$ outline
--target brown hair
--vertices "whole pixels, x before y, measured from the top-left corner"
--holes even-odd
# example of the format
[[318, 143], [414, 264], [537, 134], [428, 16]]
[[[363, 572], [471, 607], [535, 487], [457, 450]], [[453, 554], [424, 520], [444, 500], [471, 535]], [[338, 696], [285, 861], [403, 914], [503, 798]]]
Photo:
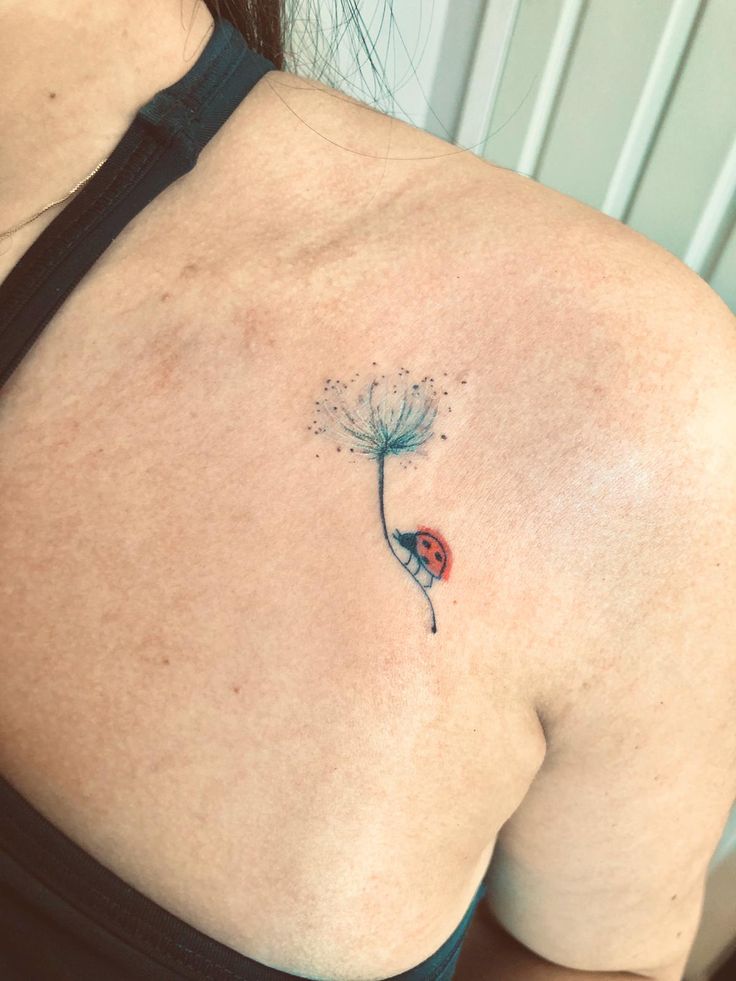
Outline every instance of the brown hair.
[[248, 46], [271, 61], [277, 70], [284, 70], [283, 7], [283, 0], [204, 0], [213, 17], [228, 20], [239, 30]]

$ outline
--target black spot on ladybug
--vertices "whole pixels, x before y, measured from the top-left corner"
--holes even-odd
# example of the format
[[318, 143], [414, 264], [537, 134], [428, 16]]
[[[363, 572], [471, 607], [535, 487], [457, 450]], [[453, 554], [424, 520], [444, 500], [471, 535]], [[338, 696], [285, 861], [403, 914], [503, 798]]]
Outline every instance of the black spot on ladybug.
[[429, 541], [425, 539], [422, 543], [424, 548], [426, 549], [430, 549], [431, 545]]
[[442, 561], [443, 557], [441, 553], [436, 551], [435, 550], [434, 556], [437, 561]]

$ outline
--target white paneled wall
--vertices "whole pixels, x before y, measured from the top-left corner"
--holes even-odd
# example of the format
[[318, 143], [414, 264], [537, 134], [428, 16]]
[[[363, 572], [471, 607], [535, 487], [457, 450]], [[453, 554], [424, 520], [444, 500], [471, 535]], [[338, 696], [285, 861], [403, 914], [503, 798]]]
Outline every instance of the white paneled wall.
[[[677, 255], [708, 282], [736, 313], [736, 0], [354, 0], [367, 41], [375, 47], [376, 71], [386, 80], [383, 93], [374, 89], [374, 70], [358, 40], [355, 25], [341, 24], [351, 3], [345, 0], [293, 0], [296, 18], [311, 10], [313, 23], [294, 27], [290, 70], [313, 75], [382, 110], [584, 202], [624, 222]], [[686, 975], [689, 981], [705, 979], [736, 934], [736, 809], [712, 860], [703, 920]]]
[[[291, 0], [296, 22], [310, 16], [308, 40], [295, 24], [290, 69], [312, 74], [395, 116], [574, 197], [626, 223], [674, 253], [711, 284], [736, 313], [736, 0]], [[354, 6], [364, 34], [374, 51], [375, 70], [386, 83], [381, 92], [349, 12]], [[326, 73], [314, 72], [314, 47], [319, 48]]]

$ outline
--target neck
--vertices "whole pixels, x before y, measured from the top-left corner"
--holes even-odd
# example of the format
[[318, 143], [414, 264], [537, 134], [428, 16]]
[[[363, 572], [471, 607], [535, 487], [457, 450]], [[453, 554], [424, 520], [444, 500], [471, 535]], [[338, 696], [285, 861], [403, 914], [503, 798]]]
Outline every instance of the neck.
[[[112, 151], [131, 122], [136, 110], [159, 90], [175, 82], [192, 66], [210, 35], [213, 21], [203, 0], [149, 0], [143, 5], [130, 0], [65, 0], [64, 4], [55, 0], [0, 0], [0, 127], [4, 135], [0, 161], [0, 233], [66, 193]], [[0, 251], [6, 259], [10, 250], [22, 252], [63, 207], [62, 203], [6, 240], [0, 240]]]

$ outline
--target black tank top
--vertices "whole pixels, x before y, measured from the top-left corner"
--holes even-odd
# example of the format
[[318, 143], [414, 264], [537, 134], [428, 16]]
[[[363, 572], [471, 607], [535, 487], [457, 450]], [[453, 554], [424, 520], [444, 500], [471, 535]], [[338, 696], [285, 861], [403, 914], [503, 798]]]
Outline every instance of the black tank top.
[[[233, 981], [285, 981], [299, 977], [255, 961], [195, 929], [143, 895], [86, 852], [24, 799], [8, 781], [0, 777], [0, 977], [4, 981]], [[273, 64], [248, 48], [237, 30], [227, 20], [216, 20], [212, 34], [196, 63], [177, 83], [159, 92], [137, 112], [132, 123], [103, 166], [29, 247], [0, 286], [0, 387], [4, 384], [72, 290], [129, 221], [170, 184], [195, 166], [200, 151]], [[426, 960], [389, 981], [451, 981], [467, 929], [486, 887], [482, 881], [459, 925], [438, 950]]]

